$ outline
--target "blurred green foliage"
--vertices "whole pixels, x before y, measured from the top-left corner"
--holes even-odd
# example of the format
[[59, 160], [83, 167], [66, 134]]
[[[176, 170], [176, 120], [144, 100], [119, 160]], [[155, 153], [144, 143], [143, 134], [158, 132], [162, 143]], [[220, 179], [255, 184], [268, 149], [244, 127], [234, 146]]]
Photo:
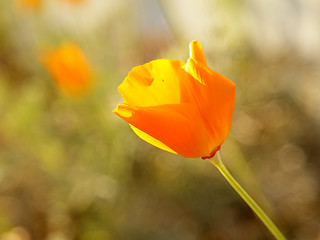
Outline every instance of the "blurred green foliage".
[[[0, 239], [53, 240], [175, 239], [193, 240], [226, 239], [272, 239], [271, 235], [242, 200], [228, 185], [210, 163], [199, 159], [187, 159], [156, 149], [136, 137], [129, 126], [110, 112], [122, 98], [116, 89], [132, 67], [159, 58], [187, 60], [188, 54], [188, 43], [194, 39], [200, 40], [210, 66], [237, 83], [237, 97], [231, 134], [222, 148], [222, 156], [231, 172], [266, 211], [289, 239], [320, 239], [320, 205], [319, 200], [320, 144], [320, 57], [319, 3], [315, 1], [185, 1], [182, 8], [181, 1], [156, 0], [118, 1], [88, 0], [74, 4], [60, 0], [44, 0], [39, 9], [25, 9], [13, 1], [0, 1]], [[81, 99], [70, 99], [63, 96], [39, 60], [39, 56], [46, 46], [56, 46], [65, 41], [78, 43], [93, 67], [96, 85], [93, 90]]]

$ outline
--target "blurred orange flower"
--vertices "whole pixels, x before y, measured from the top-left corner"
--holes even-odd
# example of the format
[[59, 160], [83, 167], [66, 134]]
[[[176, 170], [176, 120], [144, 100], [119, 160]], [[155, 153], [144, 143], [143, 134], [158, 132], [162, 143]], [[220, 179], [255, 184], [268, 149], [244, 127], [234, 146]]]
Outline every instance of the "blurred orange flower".
[[43, 57], [43, 62], [47, 69], [51, 74], [59, 87], [65, 94], [72, 97], [76, 97], [81, 95], [85, 93], [91, 88], [92, 84], [92, 75], [90, 66], [88, 61], [82, 51], [77, 45], [70, 43], [65, 43], [56, 49], [47, 51]]
[[65, 1], [73, 3], [79, 3], [85, 1], [83, 0], [63, 0]]
[[42, 1], [40, 0], [18, 0], [18, 4], [21, 6], [30, 8], [34, 8], [35, 9], [39, 7]]
[[178, 60], [167, 60], [165, 59], [155, 60], [140, 66], [133, 68], [121, 85], [117, 89], [124, 98], [124, 102], [119, 104], [113, 112], [124, 120], [129, 123], [133, 130], [139, 137], [158, 148], [190, 158], [200, 157], [204, 158], [212, 158], [225, 140], [230, 130], [235, 99], [235, 84], [220, 74], [208, 68], [201, 45], [197, 40], [190, 43], [190, 57], [186, 64]]

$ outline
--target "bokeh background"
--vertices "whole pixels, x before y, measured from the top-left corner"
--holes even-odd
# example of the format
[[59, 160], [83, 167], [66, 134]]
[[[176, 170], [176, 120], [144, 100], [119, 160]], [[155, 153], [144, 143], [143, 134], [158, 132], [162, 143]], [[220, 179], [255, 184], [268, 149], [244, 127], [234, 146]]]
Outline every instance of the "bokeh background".
[[[243, 186], [264, 209], [289, 239], [320, 239], [320, 161], [320, 2], [316, 0], [203, 0], [199, 1], [185, 0], [41, 0], [36, 7], [18, 1], [0, 0], [0, 240], [7, 240], [183, 240], [273, 239], [269, 232], [211, 164], [201, 159], [186, 159], [160, 150], [140, 140], [125, 123], [111, 112], [122, 99], [116, 88], [133, 67], [157, 58], [188, 60], [188, 43], [195, 39], [202, 43], [209, 67], [226, 76], [237, 84], [237, 92], [233, 123], [229, 137], [222, 147], [221, 154], [227, 167]], [[79, 45], [90, 64], [95, 85], [86, 94], [76, 99], [63, 95], [39, 57], [49, 47], [57, 47], [66, 41]]]

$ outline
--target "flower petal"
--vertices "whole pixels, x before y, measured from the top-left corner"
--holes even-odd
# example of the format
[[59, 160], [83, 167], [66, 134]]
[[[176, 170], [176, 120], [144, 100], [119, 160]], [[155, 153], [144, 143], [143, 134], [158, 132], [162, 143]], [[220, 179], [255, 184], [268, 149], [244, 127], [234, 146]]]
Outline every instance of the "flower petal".
[[161, 149], [172, 153], [177, 154], [177, 153], [167, 146], [158, 140], [152, 137], [146, 133], [137, 128], [130, 124], [129, 124], [132, 129], [136, 134], [138, 136], [145, 141]]
[[192, 41], [189, 46], [189, 50], [190, 58], [192, 58], [201, 63], [205, 65], [206, 65], [206, 61], [201, 44], [197, 41]]
[[152, 106], [164, 104], [176, 104], [180, 102], [180, 80], [187, 75], [182, 68], [184, 64], [183, 62], [176, 60], [169, 60], [162, 59], [158, 60], [155, 60], [140, 66], [133, 68], [118, 89], [119, 93], [124, 97], [124, 102], [130, 105], [147, 107], [148, 106]]
[[[224, 142], [230, 130], [235, 99], [235, 84], [225, 77], [191, 58], [190, 58], [186, 65], [187, 71], [198, 81], [190, 82], [194, 86], [190, 87], [198, 94], [194, 94], [194, 102], [198, 107], [207, 125], [213, 141], [213, 147], [216, 147]], [[200, 86], [198, 82], [202, 83]]]
[[[147, 134], [145, 135], [138, 134], [142, 139], [158, 147], [164, 149], [152, 140], [155, 139], [176, 153], [184, 157], [201, 157], [210, 155], [209, 136], [205, 125], [197, 108], [193, 105], [184, 103], [180, 104], [171, 104], [149, 107], [133, 107], [124, 103], [118, 105], [118, 106], [114, 113], [133, 126]], [[151, 140], [149, 137], [145, 136], [151, 136]]]

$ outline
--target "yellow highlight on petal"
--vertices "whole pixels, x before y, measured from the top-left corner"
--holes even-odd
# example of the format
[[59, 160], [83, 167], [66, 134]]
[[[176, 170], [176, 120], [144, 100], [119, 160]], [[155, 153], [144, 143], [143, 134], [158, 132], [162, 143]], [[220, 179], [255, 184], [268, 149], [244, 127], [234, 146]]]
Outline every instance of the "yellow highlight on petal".
[[129, 118], [132, 117], [133, 113], [134, 110], [128, 106], [128, 105], [124, 103], [120, 103], [117, 107], [113, 112], [116, 114], [125, 118]]
[[177, 154], [177, 153], [167, 146], [158, 140], [152, 137], [146, 133], [142, 131], [130, 124], [129, 124], [132, 129], [135, 133], [135, 134], [145, 141], [161, 149], [172, 153]]

